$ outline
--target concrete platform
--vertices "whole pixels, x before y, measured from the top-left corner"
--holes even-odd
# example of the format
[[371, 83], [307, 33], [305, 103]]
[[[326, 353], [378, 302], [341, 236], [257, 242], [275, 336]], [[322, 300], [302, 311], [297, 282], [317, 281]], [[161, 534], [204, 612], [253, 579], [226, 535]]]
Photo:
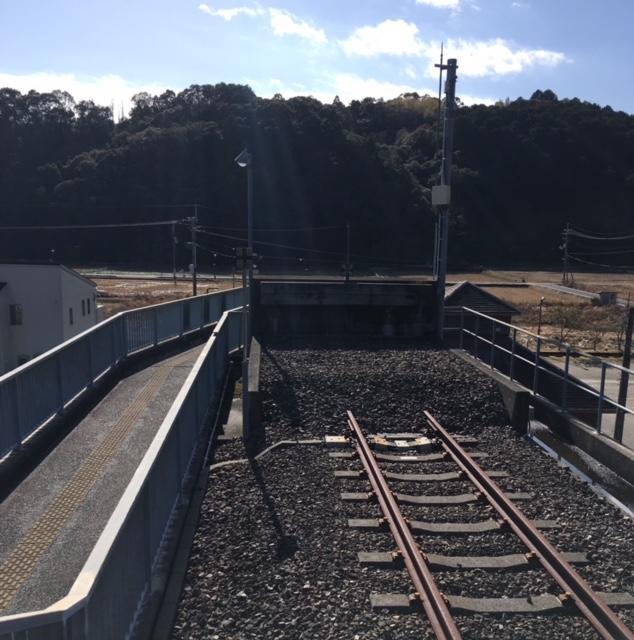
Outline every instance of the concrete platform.
[[65, 438], [0, 505], [0, 615], [4, 615], [45, 608], [66, 595], [135, 471], [202, 348], [198, 346], [154, 364], [120, 381], [112, 390]]

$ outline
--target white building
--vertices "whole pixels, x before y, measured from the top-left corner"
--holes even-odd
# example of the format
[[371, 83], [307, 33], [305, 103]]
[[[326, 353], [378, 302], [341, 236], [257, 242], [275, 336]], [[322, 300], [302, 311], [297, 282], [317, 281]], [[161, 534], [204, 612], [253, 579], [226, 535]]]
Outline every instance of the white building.
[[51, 264], [0, 264], [0, 373], [5, 372], [44, 352], [95, 324], [97, 320], [96, 299], [96, 284], [63, 265]]

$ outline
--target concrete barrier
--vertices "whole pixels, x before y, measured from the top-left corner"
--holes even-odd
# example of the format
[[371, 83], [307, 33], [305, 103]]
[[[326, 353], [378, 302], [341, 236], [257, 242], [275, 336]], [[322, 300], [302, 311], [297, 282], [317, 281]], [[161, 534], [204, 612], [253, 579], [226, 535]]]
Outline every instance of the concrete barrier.
[[503, 375], [494, 370], [477, 360], [472, 356], [462, 350], [452, 348], [451, 352], [495, 381], [500, 392], [507, 414], [510, 423], [517, 432], [522, 434], [526, 434], [528, 429], [528, 423], [530, 399], [532, 394], [525, 388], [511, 381]]

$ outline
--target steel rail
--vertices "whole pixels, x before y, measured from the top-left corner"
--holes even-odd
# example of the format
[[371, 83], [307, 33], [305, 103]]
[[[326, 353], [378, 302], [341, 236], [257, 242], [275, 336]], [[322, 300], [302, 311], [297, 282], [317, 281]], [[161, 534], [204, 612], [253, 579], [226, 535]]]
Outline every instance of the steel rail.
[[429, 566], [418, 546], [371, 449], [353, 414], [348, 410], [348, 423], [357, 440], [357, 451], [378, 502], [402, 557], [409, 575], [415, 587], [417, 596], [420, 600], [429, 619], [432, 629], [439, 640], [460, 640], [461, 635], [451, 614], [446, 602], [433, 577]]
[[527, 547], [531, 553], [562, 589], [565, 599], [571, 599], [581, 613], [595, 629], [601, 637], [607, 640], [634, 640], [634, 634], [606, 604], [600, 597], [544, 536], [506, 496], [500, 488], [428, 411], [424, 411], [429, 425], [439, 436], [444, 449], [483, 496], [497, 512], [503, 521]]

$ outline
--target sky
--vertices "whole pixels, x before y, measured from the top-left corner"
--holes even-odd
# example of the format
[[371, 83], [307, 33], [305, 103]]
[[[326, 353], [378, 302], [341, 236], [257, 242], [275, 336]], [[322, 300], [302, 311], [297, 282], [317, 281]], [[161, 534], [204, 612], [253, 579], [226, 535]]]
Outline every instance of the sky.
[[343, 102], [370, 97], [389, 99], [410, 90], [435, 95], [438, 90], [437, 63], [443, 41], [446, 56], [458, 58], [457, 94], [465, 104], [490, 104], [502, 98], [529, 97], [535, 89], [552, 89], [560, 98], [575, 97], [634, 114], [634, 0], [271, 0], [259, 2], [243, 0], [111, 0], [98, 2], [94, 0], [0, 0], [0, 87], [44, 91], [63, 88], [77, 99], [92, 99], [100, 104], [114, 105], [116, 114], [129, 109], [131, 96], [140, 91], [159, 93], [166, 89], [181, 90], [190, 85], [223, 82], [249, 84], [258, 95], [268, 97], [280, 92], [285, 98], [307, 94], [329, 103], [337, 94]]

